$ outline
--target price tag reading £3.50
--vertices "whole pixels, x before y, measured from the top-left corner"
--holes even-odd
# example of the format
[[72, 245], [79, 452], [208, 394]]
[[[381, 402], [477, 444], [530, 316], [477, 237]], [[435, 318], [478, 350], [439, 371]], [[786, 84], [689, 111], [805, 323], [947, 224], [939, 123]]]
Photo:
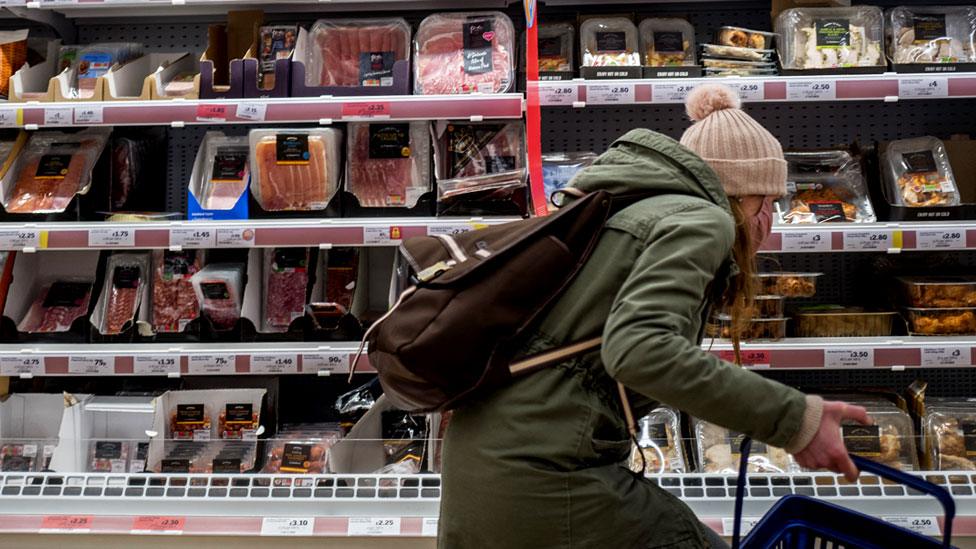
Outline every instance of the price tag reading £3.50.
[[874, 368], [874, 349], [868, 348], [861, 348], [859, 349], [826, 349], [824, 357], [825, 367], [830, 368]]

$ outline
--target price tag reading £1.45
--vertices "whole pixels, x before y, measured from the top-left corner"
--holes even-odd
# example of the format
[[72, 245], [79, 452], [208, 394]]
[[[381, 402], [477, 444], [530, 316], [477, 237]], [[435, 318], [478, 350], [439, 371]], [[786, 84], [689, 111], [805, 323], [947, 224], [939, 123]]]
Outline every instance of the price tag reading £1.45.
[[185, 248], [212, 248], [216, 247], [216, 230], [212, 228], [174, 228], [170, 230], [170, 247], [179, 246]]

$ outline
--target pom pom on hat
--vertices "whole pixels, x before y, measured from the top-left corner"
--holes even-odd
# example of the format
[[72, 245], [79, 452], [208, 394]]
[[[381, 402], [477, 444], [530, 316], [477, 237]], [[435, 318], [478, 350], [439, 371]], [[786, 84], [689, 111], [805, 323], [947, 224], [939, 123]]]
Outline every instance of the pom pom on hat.
[[696, 87], [686, 98], [686, 107], [688, 115], [693, 121], [700, 121], [716, 111], [728, 109], [737, 109], [741, 107], [741, 100], [735, 91], [721, 84], [707, 84]]

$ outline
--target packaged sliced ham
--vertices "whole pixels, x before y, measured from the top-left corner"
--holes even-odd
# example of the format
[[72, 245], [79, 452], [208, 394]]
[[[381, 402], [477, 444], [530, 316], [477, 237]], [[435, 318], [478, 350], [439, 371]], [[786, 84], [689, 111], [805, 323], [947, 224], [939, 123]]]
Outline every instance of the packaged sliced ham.
[[285, 332], [294, 320], [304, 316], [308, 287], [309, 250], [305, 248], [267, 248], [263, 250], [264, 258], [264, 331]]
[[379, 86], [387, 87], [393, 85], [393, 66], [396, 61], [409, 61], [411, 34], [411, 27], [403, 18], [379, 18], [375, 19], [342, 19], [320, 20], [315, 23], [310, 32], [311, 43], [307, 51], [308, 58], [303, 60], [306, 66], [306, 86], [370, 87]]
[[35, 132], [4, 177], [2, 184], [3, 192], [3, 205], [8, 213], [55, 213], [64, 211], [76, 194], [86, 194], [90, 186], [92, 170], [106, 144], [109, 130], [99, 128], [71, 134], [57, 131]]
[[93, 284], [92, 280], [74, 279], [65, 279], [56, 281], [43, 285], [27, 314], [18, 326], [18, 331], [25, 333], [52, 333], [69, 331], [73, 322], [88, 313]]
[[421, 195], [430, 190], [430, 140], [427, 121], [406, 123], [352, 123], [348, 124], [346, 190], [355, 196], [361, 207], [414, 207]]
[[241, 304], [244, 287], [244, 278], [245, 268], [243, 264], [237, 263], [215, 263], [206, 266], [191, 277], [191, 281], [202, 311], [210, 319], [216, 331], [228, 331], [234, 328], [241, 316]]
[[203, 252], [196, 250], [173, 251], [169, 250], [155, 250], [153, 254], [152, 321], [153, 331], [157, 333], [179, 333], [184, 331], [188, 323], [199, 316], [199, 303], [190, 278], [201, 269]]
[[881, 160], [890, 202], [899, 206], [914, 207], [955, 206], [960, 204], [960, 196], [945, 146], [940, 139], [930, 136], [892, 141], [882, 155]]
[[340, 170], [340, 153], [341, 131], [333, 129], [259, 129], [250, 131], [249, 140], [255, 184], [251, 188], [252, 194], [259, 205], [266, 211], [302, 211], [325, 210], [338, 189]]
[[318, 296], [321, 300], [309, 304], [308, 311], [314, 325], [318, 330], [332, 331], [337, 329], [339, 321], [343, 317], [351, 312], [355, 295], [356, 282], [359, 268], [359, 248], [334, 248], [320, 253], [320, 272], [324, 273], [324, 296]]
[[91, 318], [91, 322], [102, 335], [118, 335], [128, 328], [134, 320], [140, 304], [143, 291], [148, 280], [149, 258], [146, 254], [119, 253], [109, 256], [106, 266], [104, 284], [95, 312]]
[[581, 41], [581, 49], [583, 53], [582, 66], [641, 66], [641, 61], [638, 46], [638, 29], [630, 19], [620, 17], [610, 18], [592, 18], [583, 22], [580, 29]]
[[525, 185], [526, 171], [526, 160], [524, 127], [521, 121], [505, 122], [438, 122], [434, 129], [438, 143], [436, 156], [438, 180], [438, 199], [442, 200], [463, 194], [485, 190]]
[[514, 50], [515, 31], [511, 20], [502, 12], [490, 12], [433, 14], [422, 21], [416, 34], [414, 52], [415, 94], [505, 93], [513, 88], [515, 67]]
[[249, 148], [247, 137], [229, 137], [220, 132], [206, 132], [194, 163], [190, 186], [190, 192], [204, 210], [232, 210], [242, 195], [246, 192], [250, 178]]

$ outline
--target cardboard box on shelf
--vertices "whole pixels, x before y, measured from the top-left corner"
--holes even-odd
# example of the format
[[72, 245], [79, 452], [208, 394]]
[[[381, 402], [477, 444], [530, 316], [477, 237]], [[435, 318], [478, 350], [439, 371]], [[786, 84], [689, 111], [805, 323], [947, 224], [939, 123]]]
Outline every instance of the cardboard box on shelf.
[[59, 73], [59, 51], [61, 47], [61, 40], [51, 40], [47, 45], [47, 54], [44, 62], [31, 66], [26, 64], [11, 76], [9, 82], [9, 92], [8, 101], [20, 103], [31, 101], [39, 101], [43, 102], [52, 101], [50, 85], [51, 80]]
[[263, 11], [253, 10], [251, 11], [228, 11], [228, 22], [223, 25], [211, 25], [208, 30], [208, 47], [199, 60], [199, 73], [195, 79], [195, 85], [201, 99], [243, 98], [243, 61], [250, 47], [256, 42], [258, 30], [263, 20]]
[[162, 69], [183, 59], [187, 59], [191, 57], [189, 53], [183, 52], [181, 53], [154, 53], [145, 55], [127, 64], [113, 66], [103, 78], [103, 97], [105, 101], [128, 100], [149, 100], [153, 98], [154, 76]]

